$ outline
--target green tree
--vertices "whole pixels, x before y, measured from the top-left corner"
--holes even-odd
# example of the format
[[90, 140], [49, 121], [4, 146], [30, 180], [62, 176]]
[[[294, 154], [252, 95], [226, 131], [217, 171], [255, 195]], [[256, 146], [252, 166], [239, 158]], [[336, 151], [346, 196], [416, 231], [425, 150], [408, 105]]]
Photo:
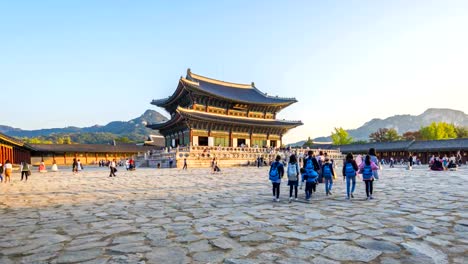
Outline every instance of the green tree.
[[72, 140], [71, 140], [70, 136], [65, 136], [63, 139], [63, 144], [72, 144]]
[[122, 143], [130, 143], [132, 142], [128, 137], [124, 136], [118, 138], [116, 138], [115, 141]]
[[456, 138], [457, 136], [456, 130], [454, 125], [453, 124], [449, 124], [445, 122], [432, 122], [429, 126], [423, 127], [421, 127], [420, 132], [422, 139], [427, 140], [434, 140], [445, 139]]
[[303, 145], [303, 147], [311, 147], [313, 145], [313, 141], [309, 136], [308, 139]]
[[468, 127], [460, 126], [456, 126], [455, 128], [455, 132], [457, 136], [457, 138], [468, 138]]
[[393, 128], [389, 129], [385, 137], [386, 141], [389, 142], [397, 141], [401, 139], [401, 138], [397, 131]]
[[344, 145], [351, 144], [352, 140], [353, 141], [352, 137], [350, 137], [347, 131], [340, 127], [341, 128], [336, 128], [335, 126], [334, 131], [336, 132], [332, 132], [331, 135], [333, 145]]

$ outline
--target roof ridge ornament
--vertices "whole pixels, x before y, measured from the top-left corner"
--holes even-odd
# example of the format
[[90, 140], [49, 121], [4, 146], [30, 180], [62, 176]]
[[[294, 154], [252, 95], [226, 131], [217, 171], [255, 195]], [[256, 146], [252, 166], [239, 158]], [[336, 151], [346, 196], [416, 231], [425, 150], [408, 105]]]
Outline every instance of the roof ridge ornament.
[[253, 87], [255, 87], [255, 84], [252, 80], [251, 85]]

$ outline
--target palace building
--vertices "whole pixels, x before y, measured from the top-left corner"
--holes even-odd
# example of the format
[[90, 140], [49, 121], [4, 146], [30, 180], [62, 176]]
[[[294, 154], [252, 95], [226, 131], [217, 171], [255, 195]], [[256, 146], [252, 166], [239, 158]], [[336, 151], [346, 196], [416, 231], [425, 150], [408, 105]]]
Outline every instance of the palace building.
[[250, 147], [257, 146], [280, 147], [283, 135], [293, 128], [302, 125], [302, 121], [277, 120], [276, 116], [278, 112], [297, 101], [295, 98], [283, 98], [276, 96], [270, 96], [257, 89], [254, 84], [238, 84], [213, 79], [192, 73], [188, 68], [186, 78], [181, 77], [174, 93], [166, 99], [153, 100], [151, 104], [164, 108], [170, 113], [171, 119], [165, 123], [149, 124], [147, 127], [157, 130], [164, 136], [166, 147], [187, 146], [215, 146], [232, 147], [245, 146]]

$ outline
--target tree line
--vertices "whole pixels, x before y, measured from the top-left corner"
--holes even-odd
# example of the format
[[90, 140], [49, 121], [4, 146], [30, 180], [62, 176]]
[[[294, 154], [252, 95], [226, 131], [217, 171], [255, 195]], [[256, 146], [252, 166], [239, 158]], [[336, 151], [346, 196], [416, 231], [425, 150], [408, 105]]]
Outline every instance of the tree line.
[[331, 134], [331, 138], [334, 145], [339, 145], [356, 144], [372, 142], [387, 142], [411, 140], [435, 140], [461, 138], [468, 138], [468, 127], [462, 126], [457, 126], [444, 122], [433, 122], [429, 125], [421, 128], [417, 131], [412, 131], [406, 132], [401, 135], [393, 128], [380, 128], [369, 135], [369, 141], [363, 140], [359, 140], [357, 141], [352, 138], [347, 131], [342, 128], [334, 128], [334, 130]]
[[53, 134], [45, 136], [31, 137], [27, 137], [17, 138], [24, 142], [30, 144], [109, 144], [114, 142], [125, 143], [136, 143], [143, 142], [141, 135], [128, 135], [120, 136], [110, 133], [73, 133], [71, 134]]

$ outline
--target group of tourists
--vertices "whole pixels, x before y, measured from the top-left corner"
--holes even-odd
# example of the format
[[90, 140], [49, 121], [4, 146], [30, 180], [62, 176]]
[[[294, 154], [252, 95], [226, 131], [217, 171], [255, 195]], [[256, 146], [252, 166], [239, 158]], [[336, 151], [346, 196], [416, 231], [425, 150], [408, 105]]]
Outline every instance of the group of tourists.
[[453, 154], [449, 159], [446, 154], [442, 157], [432, 155], [429, 161], [429, 168], [434, 171], [455, 170], [457, 170], [459, 164], [461, 164], [461, 156], [458, 160], [460, 161], [457, 161], [457, 157]]
[[[337, 179], [334, 161], [328, 158], [327, 155], [321, 152], [315, 157], [313, 150], [309, 150], [303, 161], [303, 166], [301, 167], [295, 154], [290, 155], [286, 171], [289, 189], [289, 201], [298, 200], [298, 186], [300, 190], [305, 184], [305, 200], [310, 201], [314, 192], [316, 192], [318, 183], [323, 183], [326, 196], [332, 195], [333, 181]], [[359, 164], [354, 160], [353, 154], [347, 153], [342, 170], [343, 179], [346, 180], [346, 199], [354, 198], [354, 194], [357, 174], [362, 174], [362, 178], [365, 184], [366, 197], [369, 200], [373, 199], [373, 184], [374, 180], [379, 178], [378, 169], [379, 171], [379, 162], [376, 156], [375, 148], [371, 148], [365, 157], [363, 162]], [[272, 183], [273, 201], [279, 202], [280, 190], [281, 181], [285, 172], [285, 165], [281, 161], [281, 157], [279, 154], [269, 168], [269, 179]]]

